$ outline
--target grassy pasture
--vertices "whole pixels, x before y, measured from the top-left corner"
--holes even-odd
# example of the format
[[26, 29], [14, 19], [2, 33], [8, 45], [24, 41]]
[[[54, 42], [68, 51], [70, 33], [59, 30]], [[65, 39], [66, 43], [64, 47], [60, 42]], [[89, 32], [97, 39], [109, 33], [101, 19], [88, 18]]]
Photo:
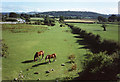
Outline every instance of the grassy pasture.
[[44, 18], [39, 18], [31, 17], [30, 19], [31, 23], [33, 23], [39, 20], [44, 20]]
[[103, 30], [102, 26], [101, 28], [102, 24], [90, 24], [76, 23], [69, 23], [72, 24], [76, 26], [81, 28], [82, 29], [88, 31], [86, 32], [91, 32], [95, 34], [99, 34], [102, 38], [103, 39], [111, 40], [118, 41], [118, 25], [116, 24], [105, 24], [107, 25], [106, 30], [107, 28], [107, 31], [103, 31]]
[[[57, 21], [55, 26], [39, 25], [31, 25], [21, 24], [11, 25], [7, 24], [2, 26], [2, 34], [3, 40], [8, 46], [8, 50], [9, 54], [7, 58], [3, 58], [2, 61], [2, 79], [5, 80], [14, 80], [12, 79], [17, 78], [21, 70], [24, 77], [23, 79], [28, 80], [38, 80], [36, 79], [45, 80], [49, 80], [62, 79], [65, 77], [77, 77], [78, 75], [77, 73], [81, 71], [82, 71], [82, 65], [80, 62], [83, 60], [84, 56], [82, 55], [86, 54], [86, 50], [84, 49], [79, 49], [85, 45], [79, 45], [76, 41], [79, 39], [77, 38], [73, 37], [77, 35], [70, 33], [71, 29], [70, 28], [66, 26], [64, 27], [60, 27], [60, 25]], [[91, 32], [95, 34], [99, 34], [102, 38], [103, 39], [108, 39], [118, 41], [118, 25], [108, 24], [106, 33], [103, 29], [102, 30], [101, 24], [87, 24], [75, 23], [71, 23], [73, 24], [87, 31], [87, 32]], [[38, 62], [33, 62], [34, 53], [41, 50], [44, 50], [45, 52], [45, 56], [49, 54], [56, 53], [57, 55], [57, 61], [53, 62], [50, 64], [46, 64], [44, 59], [41, 62], [37, 61]], [[66, 62], [69, 62], [68, 56], [70, 56], [71, 55], [75, 55], [75, 62], [77, 65], [77, 69], [73, 71], [68, 71], [72, 66], [72, 64]], [[54, 71], [52, 71], [48, 74], [45, 73], [45, 71], [52, 69], [53, 67]], [[66, 66], [61, 66], [62, 63], [66, 64], [64, 65]], [[40, 74], [35, 74], [33, 73], [37, 72]]]
[[42, 18], [37, 18], [31, 17], [30, 20], [45, 20]]
[[[80, 45], [76, 43], [76, 38], [72, 37], [76, 35], [74, 35], [70, 33], [70, 28], [67, 27], [67, 26], [59, 28], [59, 23], [55, 23], [57, 24], [53, 27], [52, 26], [34, 25], [19, 24], [13, 25], [3, 25], [2, 28], [2, 34], [3, 40], [8, 47], [8, 50], [9, 54], [7, 58], [3, 58], [2, 61], [2, 79], [5, 80], [13, 80], [14, 78], [18, 78], [18, 76], [20, 73], [21, 70], [24, 77], [23, 79], [28, 80], [38, 80], [36, 79], [45, 80], [51, 80], [67, 77], [75, 77], [79, 75], [77, 73], [81, 71], [82, 69], [81, 62], [83, 58], [83, 54], [87, 53], [85, 49], [78, 49], [78, 48], [83, 45]], [[44, 59], [41, 62], [37, 61], [38, 62], [33, 62], [33, 58], [35, 53], [40, 50], [44, 50], [45, 52], [45, 56], [49, 54], [56, 53], [57, 55], [57, 61], [53, 62], [50, 64], [46, 64]], [[65, 63], [69, 61], [67, 57], [71, 55], [75, 55], [75, 62], [77, 65], [77, 69], [73, 71], [69, 72], [67, 71], [71, 68], [72, 64], [68, 63]], [[52, 69], [53, 67], [54, 71], [49, 73], [50, 74], [46, 74], [45, 71]], [[66, 66], [61, 66], [62, 63], [66, 64], [64, 65]], [[35, 74], [33, 73], [37, 72], [40, 74]], [[41, 31], [40, 33], [37, 31]]]

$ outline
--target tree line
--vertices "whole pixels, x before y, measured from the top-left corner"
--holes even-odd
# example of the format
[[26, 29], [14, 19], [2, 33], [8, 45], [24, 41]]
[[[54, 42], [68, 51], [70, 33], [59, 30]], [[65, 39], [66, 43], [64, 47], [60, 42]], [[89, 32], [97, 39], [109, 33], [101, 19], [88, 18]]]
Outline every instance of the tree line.
[[101, 22], [120, 22], [120, 16], [117, 16], [113, 14], [114, 15], [112, 15], [107, 18], [100, 16], [98, 16], [98, 21]]
[[118, 43], [110, 40], [102, 40], [100, 36], [98, 35], [94, 35], [93, 33], [89, 33], [85, 31], [87, 30], [83, 30], [78, 27], [74, 26], [75, 25], [65, 24], [67, 25], [72, 29], [72, 33], [79, 35], [75, 38], [82, 38], [82, 40], [78, 40], [77, 42], [79, 43], [83, 43], [84, 45], [85, 46], [81, 48], [89, 49], [91, 51], [89, 52], [88, 52], [84, 55], [85, 57], [83, 61], [81, 61], [83, 67], [83, 71], [79, 73], [79, 77], [72, 79], [75, 80], [118, 80], [120, 77], [120, 70], [119, 72], [120, 66], [120, 51], [119, 53], [120, 45]]

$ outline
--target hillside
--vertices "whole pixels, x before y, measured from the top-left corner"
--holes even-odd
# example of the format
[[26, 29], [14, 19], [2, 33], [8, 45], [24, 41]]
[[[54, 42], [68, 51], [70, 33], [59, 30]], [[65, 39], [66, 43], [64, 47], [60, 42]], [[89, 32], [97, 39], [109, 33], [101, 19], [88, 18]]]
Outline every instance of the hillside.
[[73, 17], [86, 18], [92, 18], [96, 19], [98, 16], [102, 16], [106, 18], [110, 15], [106, 15], [93, 12], [81, 11], [52, 11], [50, 12], [42, 12], [41, 14], [51, 15], [57, 17], [61, 16], [61, 15], [65, 17]]
[[[82, 18], [93, 19], [97, 19], [98, 16], [101, 16], [107, 18], [111, 15], [102, 14], [94, 12], [82, 11], [50, 11], [46, 12], [27, 12], [25, 13], [30, 15], [36, 14], [39, 15], [37, 14], [42, 15], [40, 14], [45, 15], [50, 15], [55, 17], [64, 16], [67, 20], [67, 18], [70, 19], [68, 18], [73, 19], [71, 18], [75, 19], [73, 18], [78, 19]], [[3, 15], [11, 13], [9, 12], [2, 12]], [[20, 14], [26, 12], [16, 12], [14, 13]]]

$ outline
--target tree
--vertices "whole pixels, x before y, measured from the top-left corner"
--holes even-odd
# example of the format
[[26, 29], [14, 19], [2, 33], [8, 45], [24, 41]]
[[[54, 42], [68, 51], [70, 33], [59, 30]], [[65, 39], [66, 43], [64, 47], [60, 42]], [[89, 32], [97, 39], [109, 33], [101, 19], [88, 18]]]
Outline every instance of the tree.
[[111, 15], [108, 19], [109, 22], [115, 22], [117, 20], [117, 16], [115, 15]]
[[118, 16], [117, 19], [118, 22], [120, 22], [120, 16]]
[[9, 16], [7, 13], [6, 15], [2, 15], [2, 21], [6, 21], [6, 20]]
[[89, 72], [95, 72], [93, 73], [100, 71], [101, 71], [101, 69], [111, 65], [113, 64], [113, 58], [109, 56], [108, 56], [104, 53], [94, 54], [90, 53], [85, 55], [86, 56], [84, 62], [83, 61], [84, 67], [83, 65], [84, 70], [88, 71]]
[[103, 27], [103, 31], [106, 31], [106, 25], [104, 24], [103, 23], [101, 27]]
[[46, 25], [50, 25], [50, 19], [48, 15], [46, 15], [44, 19], [44, 24]]
[[98, 21], [101, 22], [107, 22], [107, 19], [101, 16], [98, 16]]
[[51, 19], [47, 14], [44, 18], [44, 23], [45, 25], [49, 25], [54, 26], [55, 25], [55, 21], [52, 17]]
[[20, 16], [23, 20], [24, 18], [26, 22], [30, 22], [30, 15], [26, 14], [23, 14], [23, 12]]
[[60, 16], [59, 20], [60, 22], [64, 22], [64, 17], [62, 16]]
[[19, 14], [14, 13], [16, 12], [11, 12], [9, 15], [9, 17], [16, 18], [20, 17], [19, 16]]

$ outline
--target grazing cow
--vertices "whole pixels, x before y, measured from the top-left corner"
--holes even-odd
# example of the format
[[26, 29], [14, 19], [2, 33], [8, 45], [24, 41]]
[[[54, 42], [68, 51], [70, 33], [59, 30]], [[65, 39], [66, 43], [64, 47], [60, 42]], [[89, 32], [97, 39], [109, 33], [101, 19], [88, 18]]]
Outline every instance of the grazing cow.
[[34, 56], [34, 61], [37, 61], [37, 59], [35, 58], [39, 57], [40, 60], [40, 57], [39, 56], [43, 55], [42, 56], [42, 60], [44, 56], [44, 51], [39, 51], [41, 52], [36, 52], [36, 54]]
[[47, 61], [47, 59], [49, 59], [49, 65], [51, 61], [50, 60], [52, 58], [54, 58], [53, 62], [54, 60], [55, 62], [56, 57], [56, 53], [50, 55], [48, 55], [45, 57], [45, 61]]

